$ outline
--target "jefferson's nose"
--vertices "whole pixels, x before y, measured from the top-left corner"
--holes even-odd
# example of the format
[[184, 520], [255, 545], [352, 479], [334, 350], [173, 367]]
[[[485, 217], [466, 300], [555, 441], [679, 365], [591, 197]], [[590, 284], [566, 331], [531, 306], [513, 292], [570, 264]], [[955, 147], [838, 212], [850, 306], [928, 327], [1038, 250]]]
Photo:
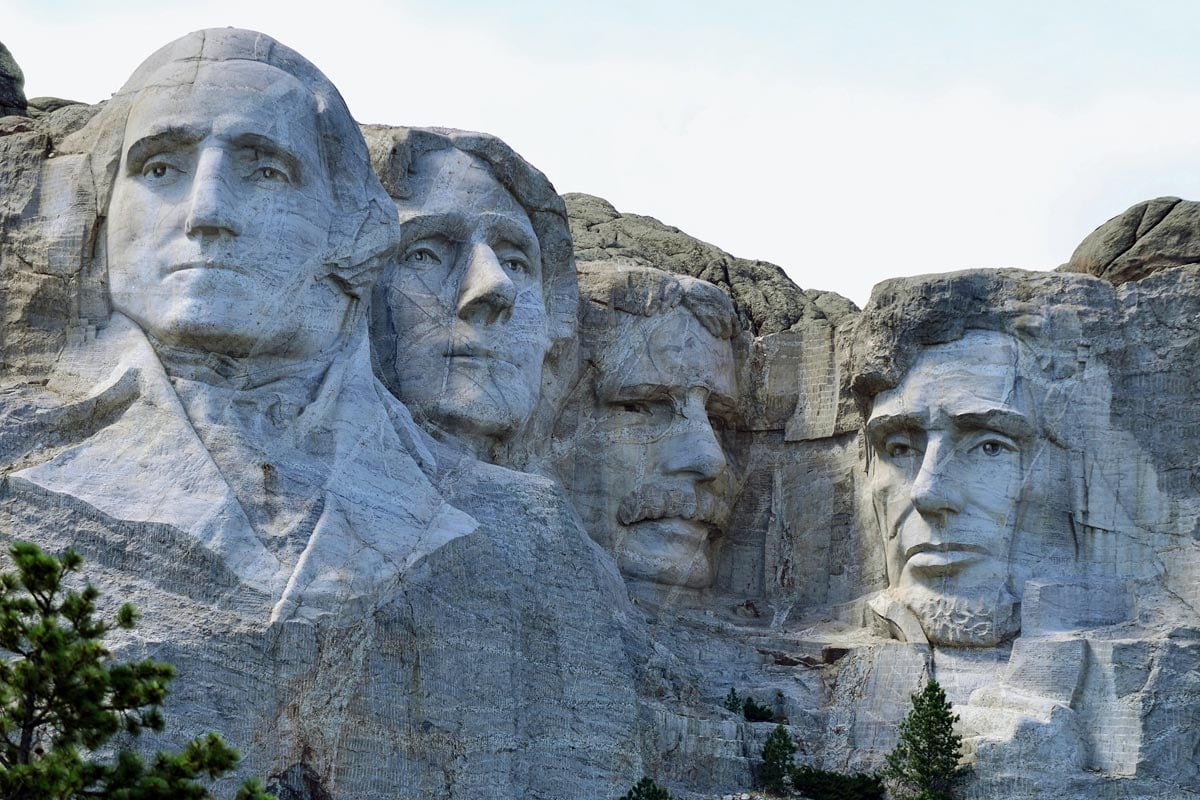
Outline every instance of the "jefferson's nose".
[[923, 454], [920, 469], [911, 487], [911, 497], [914, 508], [924, 516], [944, 517], [962, 510], [961, 488], [956, 477], [952, 473], [952, 447], [938, 437], [930, 436]]
[[667, 474], [692, 476], [701, 481], [714, 479], [726, 469], [727, 461], [707, 413], [703, 398], [694, 393], [688, 396], [684, 409], [684, 419], [675, 423], [683, 426], [681, 431], [665, 445], [671, 449], [664, 455], [663, 462], [664, 470]]
[[225, 153], [216, 149], [202, 150], [197, 160], [195, 173], [191, 185], [188, 215], [185, 222], [186, 233], [190, 236], [221, 235], [236, 236], [240, 234], [239, 215], [229, 181]]
[[468, 262], [460, 289], [457, 316], [467, 322], [490, 324], [507, 321], [511, 316], [516, 297], [516, 286], [506, 272], [491, 247], [485, 244], [479, 243], [471, 245], [467, 254]]

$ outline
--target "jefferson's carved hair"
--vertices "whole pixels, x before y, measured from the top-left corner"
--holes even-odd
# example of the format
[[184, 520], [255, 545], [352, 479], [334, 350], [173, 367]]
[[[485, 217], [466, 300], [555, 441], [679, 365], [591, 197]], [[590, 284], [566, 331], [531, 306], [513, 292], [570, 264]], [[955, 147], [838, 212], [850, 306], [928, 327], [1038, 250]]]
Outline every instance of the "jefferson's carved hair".
[[398, 246], [398, 223], [391, 202], [373, 172], [364, 139], [337, 89], [313, 64], [299, 54], [263, 33], [231, 28], [196, 31], [166, 45], [144, 61], [126, 83], [89, 123], [63, 143], [63, 153], [90, 153], [98, 217], [106, 216], [122, 153], [128, 116], [143, 91], [149, 88], [179, 84], [181, 66], [193, 70], [203, 65], [232, 61], [252, 61], [274, 67], [301, 81], [311, 92], [315, 102], [321, 155], [334, 200], [335, 212], [329, 236], [329, 249], [323, 259], [332, 274], [349, 294], [364, 300], [386, 257]]

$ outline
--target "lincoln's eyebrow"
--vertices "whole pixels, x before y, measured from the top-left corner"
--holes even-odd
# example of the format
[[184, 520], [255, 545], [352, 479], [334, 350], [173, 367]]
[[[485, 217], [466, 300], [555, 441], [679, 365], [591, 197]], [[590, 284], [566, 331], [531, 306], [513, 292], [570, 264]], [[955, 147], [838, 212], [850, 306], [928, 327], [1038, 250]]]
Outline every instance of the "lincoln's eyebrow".
[[1011, 409], [1003, 409], [997, 408], [978, 412], [958, 414], [953, 417], [956, 427], [972, 430], [992, 430], [1020, 440], [1024, 440], [1032, 438], [1034, 434], [1034, 426], [1024, 414]]
[[128, 149], [126, 155], [127, 168], [131, 172], [138, 171], [143, 163], [151, 156], [169, 149], [194, 145], [204, 138], [204, 130], [191, 126], [175, 125], [153, 131], [135, 141]]
[[283, 161], [289, 173], [298, 180], [303, 181], [305, 172], [301, 158], [275, 140], [261, 134], [249, 133], [242, 133], [231, 138], [229, 143], [238, 148], [259, 151]]
[[903, 413], [899, 414], [882, 414], [871, 418], [866, 422], [867, 433], [873, 439], [878, 439], [899, 431], [923, 430], [928, 426], [923, 418], [913, 414]]

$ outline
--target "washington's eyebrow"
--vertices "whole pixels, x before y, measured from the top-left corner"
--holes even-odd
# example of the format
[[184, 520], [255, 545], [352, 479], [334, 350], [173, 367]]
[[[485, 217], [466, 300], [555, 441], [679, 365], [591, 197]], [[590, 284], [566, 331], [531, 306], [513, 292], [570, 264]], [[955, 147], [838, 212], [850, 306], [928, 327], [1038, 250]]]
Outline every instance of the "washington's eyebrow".
[[1034, 434], [1034, 427], [1025, 415], [1010, 409], [990, 409], [985, 411], [960, 414], [953, 416], [955, 426], [972, 430], [993, 430], [1004, 434], [1016, 439], [1030, 439]]
[[204, 131], [196, 127], [173, 125], [150, 133], [134, 142], [126, 152], [126, 162], [130, 171], [136, 171], [146, 159], [169, 148], [194, 145], [204, 138]]
[[264, 135], [252, 133], [242, 133], [228, 139], [234, 147], [259, 151], [283, 161], [289, 173], [298, 180], [303, 180], [304, 169], [300, 158], [276, 141]]

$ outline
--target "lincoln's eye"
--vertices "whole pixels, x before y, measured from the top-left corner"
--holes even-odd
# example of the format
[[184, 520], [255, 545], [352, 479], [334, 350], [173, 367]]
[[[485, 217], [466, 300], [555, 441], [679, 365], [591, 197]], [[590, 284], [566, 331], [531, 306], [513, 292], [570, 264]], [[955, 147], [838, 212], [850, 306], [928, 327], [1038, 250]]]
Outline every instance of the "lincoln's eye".
[[994, 441], [987, 441], [982, 444], [982, 450], [986, 455], [994, 457], [1000, 454], [1004, 449], [1000, 442]]
[[160, 178], [164, 177], [167, 173], [167, 167], [163, 165], [157, 165], [151, 168], [151, 174], [155, 177]]
[[886, 449], [889, 456], [896, 458], [908, 457], [913, 454], [913, 448], [910, 444], [896, 442], [888, 444]]

